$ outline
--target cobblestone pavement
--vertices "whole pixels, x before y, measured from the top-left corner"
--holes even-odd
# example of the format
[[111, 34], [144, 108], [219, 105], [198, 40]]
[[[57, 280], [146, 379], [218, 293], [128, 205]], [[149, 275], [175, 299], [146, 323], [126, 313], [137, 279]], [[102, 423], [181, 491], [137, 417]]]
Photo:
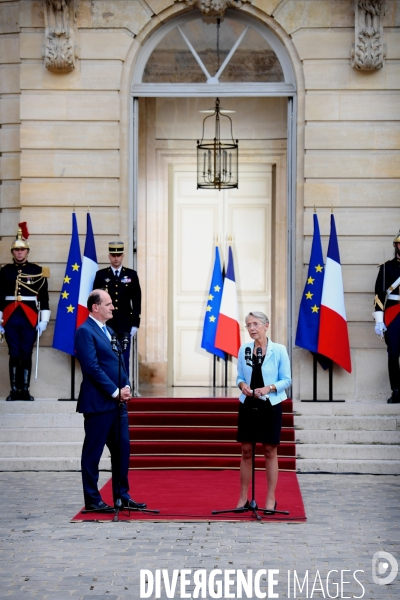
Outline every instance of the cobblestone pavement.
[[[222, 592], [218, 593], [219, 574], [215, 580], [215, 590], [208, 577], [213, 569], [243, 570], [247, 578], [251, 568], [253, 577], [259, 569], [277, 569], [280, 573], [273, 575], [278, 582], [274, 588], [268, 588], [265, 578], [250, 595], [243, 593], [243, 597], [255, 598], [266, 592], [277, 593], [279, 598], [362, 597], [366, 599], [400, 598], [400, 573], [391, 585], [380, 585], [372, 581], [371, 569], [373, 553], [381, 550], [391, 553], [400, 563], [400, 478], [392, 476], [346, 475], [298, 475], [309, 521], [301, 524], [283, 523], [178, 523], [127, 522], [123, 523], [70, 523], [69, 519], [80, 509], [82, 501], [80, 473], [4, 473], [0, 474], [1, 514], [1, 564], [0, 599], [103, 600], [136, 600], [140, 598], [140, 569], [168, 569], [168, 577], [172, 579], [174, 569], [191, 569], [185, 597], [195, 597], [194, 570], [206, 569], [207, 594], [199, 597], [236, 598], [236, 575], [231, 575], [232, 586], [222, 583]], [[161, 598], [182, 598], [186, 592], [178, 584], [175, 593], [167, 595], [162, 585]], [[293, 591], [294, 569], [303, 591]], [[101, 482], [105, 483], [109, 474], [101, 473]], [[288, 570], [291, 582], [288, 593]], [[340, 577], [346, 582], [340, 588]], [[335, 568], [339, 573], [327, 574]], [[305, 576], [308, 570], [308, 591]], [[179, 573], [180, 580], [186, 575]]]

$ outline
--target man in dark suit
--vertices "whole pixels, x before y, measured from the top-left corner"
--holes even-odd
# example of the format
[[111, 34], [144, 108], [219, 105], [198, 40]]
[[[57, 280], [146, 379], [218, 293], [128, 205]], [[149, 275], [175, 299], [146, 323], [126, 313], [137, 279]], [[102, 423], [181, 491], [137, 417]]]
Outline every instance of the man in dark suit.
[[[114, 512], [114, 508], [104, 503], [98, 489], [99, 463], [105, 444], [109, 448], [111, 455], [114, 504], [119, 497], [122, 501], [123, 507], [132, 509], [145, 508], [145, 504], [136, 502], [129, 497], [128, 471], [130, 451], [128, 421], [126, 403], [131, 397], [129, 379], [123, 363], [119, 366], [119, 355], [112, 350], [111, 337], [114, 332], [104, 324], [112, 318], [113, 305], [109, 294], [103, 290], [95, 290], [90, 293], [87, 304], [90, 316], [78, 329], [75, 336], [75, 351], [81, 366], [83, 376], [76, 411], [84, 414], [85, 439], [83, 445], [81, 462], [84, 497], [86, 510], [97, 512]], [[121, 370], [121, 381], [118, 377]]]
[[124, 256], [124, 242], [119, 241], [109, 243], [109, 254], [110, 266], [104, 269], [98, 270], [93, 284], [93, 289], [104, 289], [110, 294], [114, 308], [113, 316], [109, 323], [110, 327], [115, 331], [120, 342], [125, 338], [130, 340], [124, 353], [124, 359], [127, 372], [129, 375], [129, 363], [131, 340], [136, 333], [140, 325], [141, 301], [141, 290], [137, 273], [135, 270], [124, 267], [122, 264]]

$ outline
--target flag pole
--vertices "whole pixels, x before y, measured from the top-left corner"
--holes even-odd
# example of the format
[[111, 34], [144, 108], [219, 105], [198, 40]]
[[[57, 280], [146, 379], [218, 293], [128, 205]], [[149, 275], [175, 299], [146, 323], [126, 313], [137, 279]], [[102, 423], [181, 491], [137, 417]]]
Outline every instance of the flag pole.
[[59, 401], [76, 401], [75, 394], [75, 363], [76, 359], [75, 356], [71, 356], [71, 365], [70, 369], [71, 381], [71, 388], [70, 397], [68, 398], [61, 398], [57, 400]]
[[216, 386], [216, 356], [214, 353], [213, 358], [213, 388], [217, 387]]
[[316, 353], [313, 353], [313, 401], [316, 402], [317, 400], [317, 358]]

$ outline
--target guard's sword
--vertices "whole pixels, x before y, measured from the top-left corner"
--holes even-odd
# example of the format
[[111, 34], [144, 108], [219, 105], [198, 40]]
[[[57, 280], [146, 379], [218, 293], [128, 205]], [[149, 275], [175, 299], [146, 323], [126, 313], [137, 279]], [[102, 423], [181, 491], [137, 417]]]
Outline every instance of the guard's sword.
[[[35, 382], [37, 379], [38, 375], [38, 371], [39, 351], [39, 347], [40, 331], [38, 327], [37, 334], [37, 339], [36, 354], [36, 358], [35, 377]], [[38, 302], [38, 324], [40, 320], [40, 302]]]

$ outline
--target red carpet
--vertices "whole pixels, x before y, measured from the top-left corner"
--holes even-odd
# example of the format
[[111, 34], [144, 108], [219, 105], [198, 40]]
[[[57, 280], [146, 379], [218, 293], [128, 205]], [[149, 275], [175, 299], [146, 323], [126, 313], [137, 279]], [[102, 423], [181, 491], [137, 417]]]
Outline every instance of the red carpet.
[[[131, 446], [130, 469], [238, 469], [240, 464], [241, 445], [236, 442], [237, 420], [239, 401], [235, 398], [136, 398], [128, 404]], [[296, 470], [296, 457], [293, 409], [293, 402], [289, 399], [282, 402], [283, 414], [283, 423], [281, 441], [278, 451], [279, 469], [286, 471]], [[264, 468], [264, 460], [261, 454], [261, 446], [257, 446], [256, 468]]]
[[[160, 515], [151, 515], [132, 511], [129, 516], [125, 514], [120, 515], [120, 520], [181, 521], [240, 521], [255, 520], [250, 512], [238, 514], [211, 515], [212, 510], [221, 510], [235, 507], [239, 492], [239, 472], [235, 470], [134, 470], [129, 472], [131, 496], [138, 501], [145, 501], [150, 509], [159, 509]], [[292, 472], [280, 472], [276, 496], [279, 510], [290, 510], [290, 515], [262, 516], [262, 522], [275, 521], [292, 521], [299, 522], [307, 520], [296, 473]], [[265, 472], [258, 471], [256, 475], [256, 501], [262, 508], [266, 495], [266, 483]], [[105, 515], [92, 513], [84, 515], [79, 512], [71, 521], [112, 521], [114, 515]], [[111, 479], [101, 490], [103, 501], [112, 505]]]

